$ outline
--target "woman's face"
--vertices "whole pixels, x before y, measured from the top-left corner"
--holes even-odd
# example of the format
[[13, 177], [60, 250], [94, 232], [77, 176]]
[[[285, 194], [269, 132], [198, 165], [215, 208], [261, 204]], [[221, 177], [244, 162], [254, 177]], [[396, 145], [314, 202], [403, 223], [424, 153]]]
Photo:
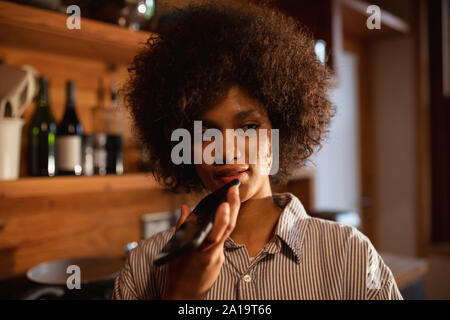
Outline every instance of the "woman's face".
[[[229, 91], [226, 97], [207, 111], [198, 120], [202, 120], [202, 133], [209, 129], [218, 129], [222, 134], [222, 164], [215, 162], [208, 164], [203, 160], [201, 164], [196, 164], [195, 169], [206, 188], [213, 191], [235, 178], [241, 180], [240, 193], [241, 202], [255, 197], [270, 189], [268, 174], [270, 170], [271, 158], [270, 149], [271, 123], [266, 110], [259, 102], [253, 99], [237, 86], [233, 86]], [[256, 144], [250, 144], [249, 139], [245, 136], [245, 145], [238, 146], [237, 142], [227, 144], [226, 129], [242, 129], [244, 132], [249, 129], [256, 129]], [[202, 150], [215, 140], [202, 142]], [[257, 158], [250, 158], [250, 151], [255, 153]], [[217, 158], [215, 153], [212, 148], [210, 155]], [[265, 133], [259, 129], [266, 129]]]

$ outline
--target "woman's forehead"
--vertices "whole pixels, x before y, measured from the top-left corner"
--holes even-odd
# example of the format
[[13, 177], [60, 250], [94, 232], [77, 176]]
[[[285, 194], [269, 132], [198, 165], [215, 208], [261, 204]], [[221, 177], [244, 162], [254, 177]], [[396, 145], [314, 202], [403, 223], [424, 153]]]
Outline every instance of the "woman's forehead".
[[226, 119], [242, 120], [247, 117], [267, 117], [267, 112], [264, 106], [258, 101], [249, 96], [244, 90], [237, 86], [233, 86], [227, 93], [224, 98], [213, 104], [201, 114], [201, 120], [209, 121], [208, 120], [214, 121]]

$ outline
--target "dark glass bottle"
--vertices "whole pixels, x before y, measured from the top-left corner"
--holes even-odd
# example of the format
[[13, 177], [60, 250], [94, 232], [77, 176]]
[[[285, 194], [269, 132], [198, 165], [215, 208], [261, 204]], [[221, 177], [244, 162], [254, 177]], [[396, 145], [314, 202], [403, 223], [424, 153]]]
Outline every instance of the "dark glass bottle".
[[48, 91], [49, 83], [48, 79], [44, 77], [39, 77], [39, 91], [36, 109], [30, 121], [29, 136], [29, 175], [34, 176], [53, 176], [56, 174], [55, 159], [56, 155], [55, 148], [55, 143], [57, 130], [56, 123], [52, 115], [49, 104], [49, 96]]
[[120, 107], [120, 102], [115, 85], [113, 85], [111, 89], [111, 107], [110, 107], [108, 120], [109, 120], [107, 129], [108, 133], [106, 145], [107, 157], [107, 174], [123, 174], [123, 113]]
[[94, 146], [94, 173], [100, 175], [107, 175], [107, 153], [106, 149], [107, 137], [107, 130], [109, 119], [109, 109], [105, 105], [105, 91], [103, 85], [103, 81], [100, 77], [98, 84], [97, 97], [97, 105], [92, 109], [93, 115]]
[[66, 87], [66, 108], [64, 116], [61, 122], [58, 126], [57, 133], [57, 167], [58, 175], [82, 175], [82, 126], [78, 119], [76, 112], [75, 95], [75, 83], [72, 81], [68, 81]]

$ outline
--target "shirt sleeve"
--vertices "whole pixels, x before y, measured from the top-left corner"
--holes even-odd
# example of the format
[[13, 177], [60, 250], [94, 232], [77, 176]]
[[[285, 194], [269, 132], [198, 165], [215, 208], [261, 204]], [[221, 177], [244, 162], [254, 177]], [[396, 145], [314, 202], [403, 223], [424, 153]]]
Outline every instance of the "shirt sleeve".
[[137, 300], [137, 294], [135, 289], [135, 285], [130, 265], [130, 256], [128, 256], [124, 266], [115, 280], [114, 285], [112, 296], [112, 300]]
[[352, 227], [349, 229], [349, 234], [347, 246], [344, 273], [344, 282], [343, 299], [354, 300], [403, 300], [393, 275], [391, 271], [374, 247], [369, 238], [356, 229]]
[[113, 300], [159, 300], [163, 295], [166, 284], [166, 266], [154, 266], [153, 261], [155, 256], [168, 241], [174, 232], [175, 228], [172, 228], [166, 231], [160, 232], [145, 240], [141, 240], [136, 248], [132, 249], [129, 253], [125, 263], [119, 274], [115, 279], [112, 297]]
[[367, 261], [366, 284], [366, 300], [404, 300], [398, 288], [394, 277], [391, 270], [390, 270], [372, 244], [368, 238], [367, 241]]
[[403, 298], [395, 282], [396, 281], [389, 280], [374, 298], [373, 300], [403, 300]]

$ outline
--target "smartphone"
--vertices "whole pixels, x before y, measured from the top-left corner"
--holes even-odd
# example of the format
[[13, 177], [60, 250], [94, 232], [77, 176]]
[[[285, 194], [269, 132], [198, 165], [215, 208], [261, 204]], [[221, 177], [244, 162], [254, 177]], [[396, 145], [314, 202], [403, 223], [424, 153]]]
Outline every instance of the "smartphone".
[[154, 265], [160, 266], [179, 256], [187, 253], [198, 248], [203, 242], [213, 226], [215, 218], [215, 214], [220, 204], [227, 201], [227, 191], [233, 186], [239, 186], [241, 182], [237, 179], [235, 179], [208, 195], [200, 201], [186, 220], [178, 229], [169, 241], [158, 254], [155, 258]]

